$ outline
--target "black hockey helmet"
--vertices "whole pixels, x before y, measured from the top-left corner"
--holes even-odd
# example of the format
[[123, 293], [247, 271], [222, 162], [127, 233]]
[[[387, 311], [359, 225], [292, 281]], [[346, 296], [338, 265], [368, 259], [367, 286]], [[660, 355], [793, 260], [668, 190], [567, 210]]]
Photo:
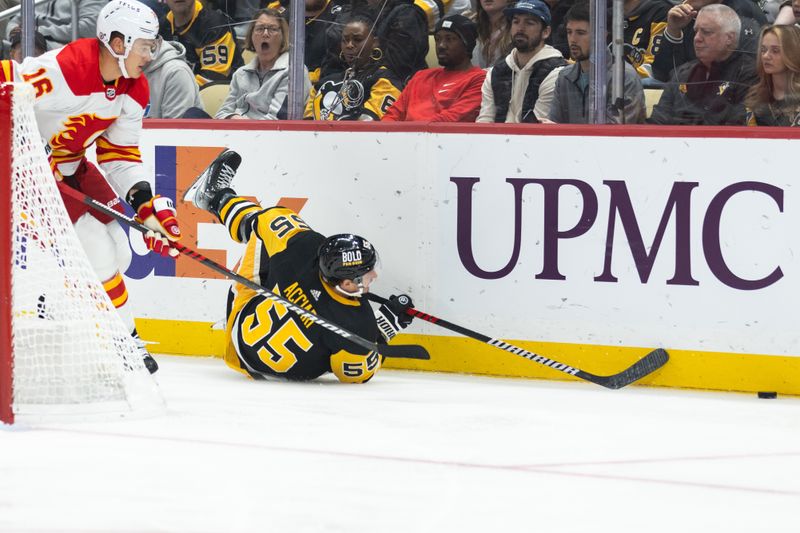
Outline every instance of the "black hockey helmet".
[[339, 234], [328, 237], [318, 250], [320, 272], [325, 280], [334, 284], [346, 279], [360, 282], [360, 278], [375, 268], [377, 260], [377, 253], [372, 244], [362, 237], [352, 234]]

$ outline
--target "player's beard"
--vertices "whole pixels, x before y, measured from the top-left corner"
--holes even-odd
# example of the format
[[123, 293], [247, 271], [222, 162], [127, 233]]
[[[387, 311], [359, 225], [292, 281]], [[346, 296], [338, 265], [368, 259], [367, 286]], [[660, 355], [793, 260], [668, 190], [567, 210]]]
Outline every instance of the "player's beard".
[[519, 35], [519, 39], [515, 35], [512, 41], [516, 49], [520, 52], [525, 53], [530, 52], [534, 50], [539, 47], [542, 42], [542, 38], [541, 34], [528, 38], [526, 35]]
[[453, 59], [452, 55], [448, 54], [443, 58], [440, 59], [437, 55], [437, 60], [440, 66], [445, 68], [457, 66], [458, 62]]
[[583, 50], [578, 47], [574, 48], [570, 47], [570, 56], [573, 61], [578, 62], [590, 59], [589, 58], [589, 54], [583, 52]]
[[436, 58], [440, 66], [445, 68], [454, 66], [452, 60], [448, 57], [444, 59], [440, 59]]

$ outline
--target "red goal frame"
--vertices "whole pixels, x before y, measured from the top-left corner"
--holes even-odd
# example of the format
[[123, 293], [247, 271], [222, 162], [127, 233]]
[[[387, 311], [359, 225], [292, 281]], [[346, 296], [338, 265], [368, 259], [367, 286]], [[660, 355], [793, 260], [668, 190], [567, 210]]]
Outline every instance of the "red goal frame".
[[13, 122], [12, 117], [12, 86], [0, 83], [0, 421], [9, 424], [15, 422], [12, 407], [13, 390], [12, 317], [12, 284], [11, 280], [12, 260], [11, 235], [12, 229], [11, 220], [12, 206], [11, 193], [12, 167], [11, 163]]

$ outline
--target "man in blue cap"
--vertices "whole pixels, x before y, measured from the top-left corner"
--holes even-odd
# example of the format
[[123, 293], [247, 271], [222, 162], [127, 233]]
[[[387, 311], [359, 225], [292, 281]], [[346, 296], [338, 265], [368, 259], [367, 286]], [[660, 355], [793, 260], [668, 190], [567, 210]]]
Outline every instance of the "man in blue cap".
[[544, 42], [550, 34], [551, 15], [548, 6], [541, 0], [522, 0], [503, 11], [510, 23], [513, 48], [509, 55], [495, 63], [488, 72], [482, 88], [482, 103], [477, 122], [518, 123], [522, 122], [535, 123], [547, 117], [555, 83], [557, 69], [567, 64], [561, 53]]

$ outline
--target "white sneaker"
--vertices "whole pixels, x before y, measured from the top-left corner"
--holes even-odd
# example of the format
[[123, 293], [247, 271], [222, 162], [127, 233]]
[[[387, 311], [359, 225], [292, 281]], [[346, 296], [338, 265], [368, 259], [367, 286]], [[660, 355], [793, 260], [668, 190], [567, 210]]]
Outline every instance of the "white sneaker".
[[241, 156], [233, 150], [225, 150], [210, 164], [204, 172], [199, 175], [183, 196], [183, 200], [192, 203], [199, 208], [208, 211], [212, 211], [211, 204], [217, 192], [229, 187], [241, 162]]

